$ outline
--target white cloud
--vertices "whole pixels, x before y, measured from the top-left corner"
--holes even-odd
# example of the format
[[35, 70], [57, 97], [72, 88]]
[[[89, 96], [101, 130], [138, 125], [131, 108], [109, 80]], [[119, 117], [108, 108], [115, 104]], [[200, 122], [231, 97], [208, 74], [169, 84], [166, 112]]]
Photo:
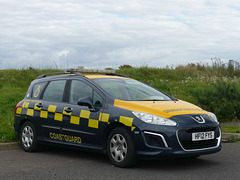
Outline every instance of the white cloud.
[[83, 66], [86, 67], [117, 67], [123, 64], [129, 64], [139, 66], [145, 64], [152, 66], [162, 67], [171, 64], [181, 64], [203, 60], [209, 60], [213, 57], [219, 57], [226, 60], [231, 59], [239, 61], [240, 32], [240, 2], [233, 0], [211, 0], [207, 1], [203, 0], [163, 0], [159, 1], [151, 0], [134, 0], [130, 1], [126, 0], [119, 1], [101, 0], [103, 1], [93, 0], [86, 1], [84, 0], [26, 0], [20, 1], [16, 0], [0, 1], [0, 69], [9, 68], [21, 68], [26, 66], [41, 67], [55, 67], [55, 62], [59, 68]]

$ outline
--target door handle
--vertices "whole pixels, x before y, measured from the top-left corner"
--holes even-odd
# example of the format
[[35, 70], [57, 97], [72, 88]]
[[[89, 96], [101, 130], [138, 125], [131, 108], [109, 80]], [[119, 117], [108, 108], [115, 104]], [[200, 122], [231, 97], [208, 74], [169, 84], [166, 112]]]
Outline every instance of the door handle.
[[43, 107], [43, 104], [41, 103], [37, 104], [36, 106], [39, 108]]
[[72, 108], [69, 108], [69, 107], [65, 109], [65, 112], [69, 113], [72, 112]]

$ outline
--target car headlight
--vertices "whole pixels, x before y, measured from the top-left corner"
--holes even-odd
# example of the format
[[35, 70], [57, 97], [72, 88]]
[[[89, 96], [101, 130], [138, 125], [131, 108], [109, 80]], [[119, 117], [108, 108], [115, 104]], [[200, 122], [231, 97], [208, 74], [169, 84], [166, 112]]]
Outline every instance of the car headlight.
[[208, 112], [213, 120], [217, 122], [218, 123], [219, 123], [217, 118], [215, 114], [211, 112]]
[[145, 122], [151, 124], [161, 125], [170, 126], [176, 126], [177, 124], [177, 123], [169, 119], [154, 115], [142, 112], [132, 111], [132, 112], [136, 117]]

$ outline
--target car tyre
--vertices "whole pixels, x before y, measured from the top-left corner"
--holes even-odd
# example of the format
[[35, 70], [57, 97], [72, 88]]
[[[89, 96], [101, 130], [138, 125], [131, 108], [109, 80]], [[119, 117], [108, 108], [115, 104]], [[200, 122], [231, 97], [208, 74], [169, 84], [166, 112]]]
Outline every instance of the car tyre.
[[20, 133], [20, 143], [23, 149], [28, 152], [33, 152], [37, 151], [38, 147], [37, 137], [35, 128], [33, 124], [34, 123], [32, 123], [28, 121], [29, 122], [25, 122], [22, 127]]
[[122, 127], [118, 127], [118, 128], [113, 129], [108, 138], [107, 145], [107, 150], [108, 158], [110, 159], [111, 163], [117, 167], [130, 167], [136, 164], [136, 160], [137, 162], [135, 147], [133, 139], [130, 133], [126, 128]]

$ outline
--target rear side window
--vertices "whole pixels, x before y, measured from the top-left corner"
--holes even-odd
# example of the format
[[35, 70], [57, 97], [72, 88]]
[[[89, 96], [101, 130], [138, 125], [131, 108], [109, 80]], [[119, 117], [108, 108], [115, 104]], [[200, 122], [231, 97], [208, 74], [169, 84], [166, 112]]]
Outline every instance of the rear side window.
[[43, 100], [52, 101], [62, 102], [64, 90], [66, 82], [66, 80], [60, 80], [58, 81], [54, 81], [50, 82], [45, 91], [43, 95]]
[[43, 83], [38, 83], [33, 86], [32, 97], [31, 95], [32, 99], [39, 99], [41, 93], [47, 83], [48, 82], [41, 82]]

